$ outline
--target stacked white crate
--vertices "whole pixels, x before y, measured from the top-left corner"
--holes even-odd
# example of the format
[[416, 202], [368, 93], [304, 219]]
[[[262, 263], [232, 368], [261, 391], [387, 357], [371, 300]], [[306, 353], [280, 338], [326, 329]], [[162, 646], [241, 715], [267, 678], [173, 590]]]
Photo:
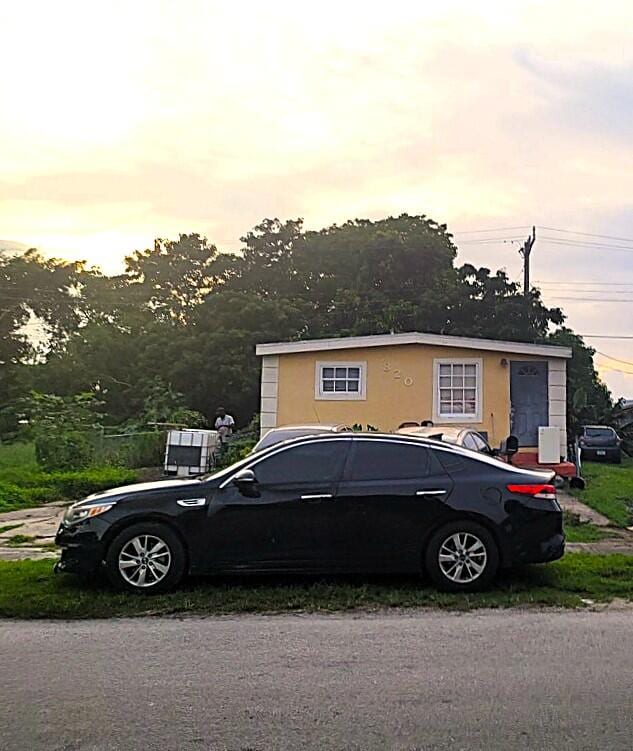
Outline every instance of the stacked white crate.
[[[219, 431], [195, 429], [184, 429], [182, 430], [171, 430], [168, 434], [165, 455], [165, 462], [164, 469], [166, 473], [184, 476], [202, 474], [208, 471], [213, 463], [214, 454], [220, 443]], [[194, 449], [198, 449], [196, 463], [175, 463], [170, 457], [170, 447], [188, 447]]]

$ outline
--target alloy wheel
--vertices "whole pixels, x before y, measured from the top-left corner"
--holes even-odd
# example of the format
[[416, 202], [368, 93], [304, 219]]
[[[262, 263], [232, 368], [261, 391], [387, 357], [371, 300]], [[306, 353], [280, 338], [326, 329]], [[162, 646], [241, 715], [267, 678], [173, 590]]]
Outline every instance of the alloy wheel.
[[488, 558], [487, 548], [480, 538], [471, 532], [456, 532], [445, 539], [439, 548], [438, 559], [439, 566], [444, 576], [451, 581], [458, 584], [470, 584], [480, 577], [485, 570]]
[[165, 541], [154, 535], [137, 535], [128, 541], [121, 550], [118, 557], [118, 565], [119, 571], [124, 580], [134, 587], [145, 588], [154, 586], [163, 580], [169, 572], [172, 559], [171, 550]]

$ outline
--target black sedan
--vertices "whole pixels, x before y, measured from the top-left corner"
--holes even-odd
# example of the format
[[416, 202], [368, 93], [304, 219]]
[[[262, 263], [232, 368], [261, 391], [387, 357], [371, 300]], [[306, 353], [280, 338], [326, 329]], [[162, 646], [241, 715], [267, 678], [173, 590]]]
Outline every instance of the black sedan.
[[128, 486], [96, 494], [68, 508], [55, 539], [63, 551], [57, 570], [90, 575], [103, 568], [114, 586], [133, 592], [158, 593], [174, 588], [185, 575], [237, 572], [424, 572], [440, 587], [454, 591], [470, 591], [487, 585], [502, 566], [555, 560], [564, 554], [562, 515], [552, 483], [553, 473], [523, 470], [473, 451], [410, 435], [340, 433], [298, 438], [266, 449], [210, 476], [191, 480], [172, 480]]

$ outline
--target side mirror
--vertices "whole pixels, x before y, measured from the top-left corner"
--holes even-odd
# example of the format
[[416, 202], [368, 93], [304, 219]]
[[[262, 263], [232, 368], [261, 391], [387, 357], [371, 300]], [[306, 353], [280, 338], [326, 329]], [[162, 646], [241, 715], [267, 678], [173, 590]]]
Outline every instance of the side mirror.
[[242, 495], [249, 497], [258, 497], [259, 495], [257, 479], [255, 473], [250, 469], [243, 469], [234, 476], [231, 483], [236, 486]]

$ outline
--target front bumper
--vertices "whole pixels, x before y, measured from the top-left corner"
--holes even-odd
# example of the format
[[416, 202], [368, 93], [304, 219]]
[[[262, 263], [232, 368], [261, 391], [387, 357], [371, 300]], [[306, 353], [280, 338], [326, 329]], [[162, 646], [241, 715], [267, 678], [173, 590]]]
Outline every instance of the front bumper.
[[85, 531], [80, 528], [70, 528], [62, 524], [57, 531], [55, 542], [61, 549], [61, 557], [53, 569], [57, 573], [72, 573], [84, 575], [95, 573], [101, 566], [105, 550], [103, 544], [94, 532]]

